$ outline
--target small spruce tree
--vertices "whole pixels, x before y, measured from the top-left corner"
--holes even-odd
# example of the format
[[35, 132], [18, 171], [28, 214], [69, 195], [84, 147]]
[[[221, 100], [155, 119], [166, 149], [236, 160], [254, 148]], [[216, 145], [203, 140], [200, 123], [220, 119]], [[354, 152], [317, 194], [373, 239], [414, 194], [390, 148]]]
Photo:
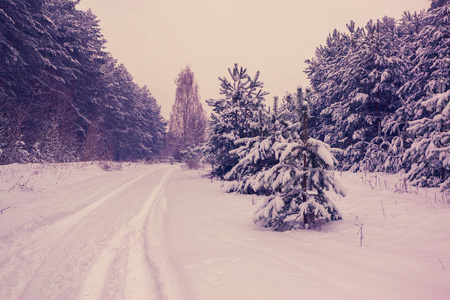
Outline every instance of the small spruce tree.
[[259, 129], [259, 135], [255, 137], [243, 138], [235, 141], [235, 144], [239, 146], [237, 149], [231, 151], [230, 154], [236, 154], [239, 158], [239, 162], [223, 177], [227, 180], [233, 180], [233, 183], [228, 186], [227, 192], [238, 192], [244, 194], [271, 194], [271, 190], [253, 188], [253, 183], [259, 172], [264, 171], [271, 167], [278, 162], [275, 157], [275, 153], [273, 150], [273, 145], [275, 141], [277, 124], [277, 107], [278, 97], [274, 98], [274, 107], [272, 111], [267, 111], [260, 107], [258, 119]]
[[252, 138], [258, 136], [259, 132], [258, 117], [258, 111], [263, 107], [264, 96], [268, 94], [262, 90], [263, 86], [262, 82], [258, 81], [259, 75], [259, 70], [253, 79], [247, 74], [246, 69], [235, 64], [234, 68], [228, 70], [231, 77], [231, 81], [225, 78], [219, 78], [221, 82], [221, 87], [220, 92], [225, 98], [215, 100], [211, 99], [206, 101], [213, 109], [210, 124], [210, 135], [206, 147], [207, 160], [212, 164], [212, 175], [223, 178], [239, 161], [238, 155], [232, 151], [237, 148], [236, 141], [243, 138]]
[[325, 143], [308, 136], [309, 103], [304, 97], [302, 90], [298, 88], [296, 96], [296, 105], [291, 105], [291, 116], [296, 117], [296, 122], [286, 122], [282, 131], [273, 146], [277, 163], [269, 169], [259, 173], [253, 186], [254, 189], [264, 188], [272, 190], [273, 194], [265, 198], [263, 202], [257, 209], [254, 215], [254, 222], [259, 223], [266, 227], [270, 227], [274, 230], [288, 230], [294, 228], [313, 228], [327, 222], [341, 219], [341, 214], [324, 192], [331, 189], [345, 197], [345, 192], [341, 185], [334, 177], [331, 169], [337, 165], [337, 161], [334, 157], [329, 146]]

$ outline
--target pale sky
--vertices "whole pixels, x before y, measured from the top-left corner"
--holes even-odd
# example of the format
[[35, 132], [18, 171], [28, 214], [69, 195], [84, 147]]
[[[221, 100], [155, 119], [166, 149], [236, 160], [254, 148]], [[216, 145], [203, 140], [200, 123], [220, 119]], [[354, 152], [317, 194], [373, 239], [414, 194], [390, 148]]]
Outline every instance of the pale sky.
[[105, 47], [119, 62], [124, 64], [139, 85], [146, 85], [161, 106], [163, 116], [168, 120], [175, 96], [175, 86], [174, 81], [178, 74], [186, 65], [190, 65], [199, 87], [204, 109], [211, 112], [204, 99], [220, 98], [219, 91], [220, 84], [218, 77], [228, 76], [227, 69], [233, 67], [235, 62], [246, 68], [252, 78], [258, 69], [261, 73], [260, 79], [264, 84], [264, 89], [270, 93], [266, 98], [267, 105], [271, 106], [274, 95], [283, 96], [288, 91], [293, 93], [298, 85], [308, 86], [308, 81], [303, 71], [306, 67], [305, 60], [313, 57], [317, 47], [325, 42], [327, 36], [336, 28], [340, 31], [346, 32], [346, 24], [353, 19], [357, 26], [364, 27], [369, 19], [380, 19], [385, 15], [399, 19], [405, 10], [413, 12], [428, 8], [431, 4], [428, 0], [236, 0], [81, 0], [78, 8], [84, 10], [90, 8], [100, 21], [103, 35], [108, 42]]

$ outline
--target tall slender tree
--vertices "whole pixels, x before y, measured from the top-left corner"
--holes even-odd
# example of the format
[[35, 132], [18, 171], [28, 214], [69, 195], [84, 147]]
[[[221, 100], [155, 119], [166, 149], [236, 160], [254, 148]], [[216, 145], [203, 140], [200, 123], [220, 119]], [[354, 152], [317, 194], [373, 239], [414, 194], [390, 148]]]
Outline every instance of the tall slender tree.
[[167, 143], [170, 151], [174, 157], [179, 157], [181, 151], [204, 142], [205, 140], [206, 116], [201, 104], [198, 84], [195, 80], [193, 71], [187, 65], [178, 75], [175, 81], [176, 87], [175, 102], [170, 116], [169, 127], [167, 138]]

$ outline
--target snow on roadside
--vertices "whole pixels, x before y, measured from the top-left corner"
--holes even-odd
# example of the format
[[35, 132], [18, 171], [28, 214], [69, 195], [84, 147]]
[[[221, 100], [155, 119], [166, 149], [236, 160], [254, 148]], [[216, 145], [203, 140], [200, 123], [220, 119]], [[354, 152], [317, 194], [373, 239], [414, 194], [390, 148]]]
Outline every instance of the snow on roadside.
[[78, 162], [76, 163], [41, 163], [20, 164], [0, 165], [0, 192], [41, 192], [65, 183], [75, 182], [84, 179], [100, 175], [106, 171], [115, 171], [136, 166], [128, 163], [124, 164], [112, 162]]
[[[395, 193], [388, 189], [362, 182], [361, 174], [343, 173], [341, 179], [349, 195], [344, 198], [334, 197], [334, 201], [344, 216], [344, 220], [323, 227], [321, 231], [305, 231], [273, 232], [252, 223], [252, 215], [255, 209], [253, 196], [247, 196], [222, 193], [221, 183], [200, 178], [195, 171], [179, 171], [166, 187], [169, 209], [168, 247], [183, 283], [188, 299], [397, 299], [450, 299], [450, 209], [439, 208], [427, 202], [424, 196], [407, 193]], [[360, 229], [356, 217], [363, 225], [363, 239], [360, 247]], [[387, 180], [385, 188], [396, 183], [389, 177], [382, 177]]]
[[[0, 216], [0, 242], [15, 237], [20, 233], [32, 231], [36, 228], [61, 218], [103, 196], [112, 190], [124, 180], [122, 170], [131, 170], [132, 177], [143, 173], [149, 166], [142, 164], [123, 164], [103, 162], [81, 162], [77, 163], [57, 164], [22, 164], [0, 165], [0, 210], [5, 209]], [[103, 185], [103, 189], [97, 189], [99, 185]], [[102, 190], [102, 194], [97, 193]]]

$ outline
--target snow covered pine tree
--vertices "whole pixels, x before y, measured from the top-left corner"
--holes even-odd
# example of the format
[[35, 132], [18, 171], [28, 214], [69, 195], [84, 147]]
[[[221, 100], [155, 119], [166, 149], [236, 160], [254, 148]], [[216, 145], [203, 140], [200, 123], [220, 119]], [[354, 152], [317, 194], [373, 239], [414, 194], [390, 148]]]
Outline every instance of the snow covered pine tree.
[[440, 186], [442, 192], [450, 193], [450, 70], [449, 66], [450, 46], [449, 38], [450, 30], [449, 21], [450, 1], [432, 1], [431, 7], [423, 16], [423, 28], [415, 35], [415, 40], [418, 47], [415, 51], [411, 80], [404, 85], [401, 91], [407, 93], [409, 102], [413, 108], [413, 120], [409, 121], [406, 131], [413, 139], [412, 146], [403, 154], [402, 161], [412, 163], [406, 178], [413, 184], [427, 187]]
[[450, 93], [450, 89], [445, 92], [440, 94], [436, 94], [429, 99], [423, 101], [419, 101], [417, 105], [417, 113], [418, 119], [410, 122], [409, 132], [417, 137], [411, 146], [404, 155], [404, 159], [414, 162], [411, 167], [411, 170], [407, 173], [407, 177], [413, 185], [426, 186], [440, 186], [442, 192], [450, 194]]
[[292, 105], [292, 115], [296, 117], [296, 122], [286, 124], [281, 135], [277, 135], [277, 141], [272, 145], [279, 163], [267, 170], [259, 173], [253, 186], [254, 190], [264, 187], [273, 191], [273, 195], [266, 197], [263, 202], [257, 209], [254, 215], [254, 222], [278, 231], [300, 228], [311, 228], [320, 227], [323, 223], [341, 219], [339, 211], [326, 195], [324, 191], [332, 189], [339, 194], [345, 196], [345, 190], [334, 177], [330, 169], [337, 165], [337, 161], [334, 157], [328, 144], [308, 136], [307, 126], [309, 115], [309, 104], [304, 97], [300, 87], [296, 94], [297, 105]]
[[219, 78], [221, 82], [220, 94], [224, 95], [226, 98], [217, 100], [211, 99], [206, 102], [213, 107], [213, 113], [211, 114], [210, 129], [210, 136], [206, 146], [206, 150], [207, 158], [210, 162], [212, 166], [212, 175], [222, 178], [232, 167], [238, 163], [239, 158], [236, 154], [229, 152], [239, 147], [235, 143], [236, 140], [243, 138], [255, 137], [259, 135], [258, 112], [263, 106], [264, 96], [269, 93], [262, 91], [263, 83], [258, 81], [259, 75], [259, 70], [253, 79], [249, 76], [244, 68], [239, 68], [236, 63], [233, 70], [229, 69], [228, 70], [232, 79], [231, 83], [225, 78]]
[[259, 135], [255, 137], [244, 138], [236, 140], [235, 143], [238, 147], [229, 153], [236, 154], [239, 158], [239, 162], [223, 177], [227, 180], [235, 180], [227, 187], [227, 192], [236, 192], [246, 194], [271, 195], [271, 190], [260, 189], [254, 190], [252, 184], [259, 172], [264, 171], [271, 167], [278, 162], [275, 157], [273, 149], [273, 145], [275, 141], [276, 134], [277, 118], [277, 106], [278, 98], [275, 97], [273, 112], [260, 108], [259, 113]]

